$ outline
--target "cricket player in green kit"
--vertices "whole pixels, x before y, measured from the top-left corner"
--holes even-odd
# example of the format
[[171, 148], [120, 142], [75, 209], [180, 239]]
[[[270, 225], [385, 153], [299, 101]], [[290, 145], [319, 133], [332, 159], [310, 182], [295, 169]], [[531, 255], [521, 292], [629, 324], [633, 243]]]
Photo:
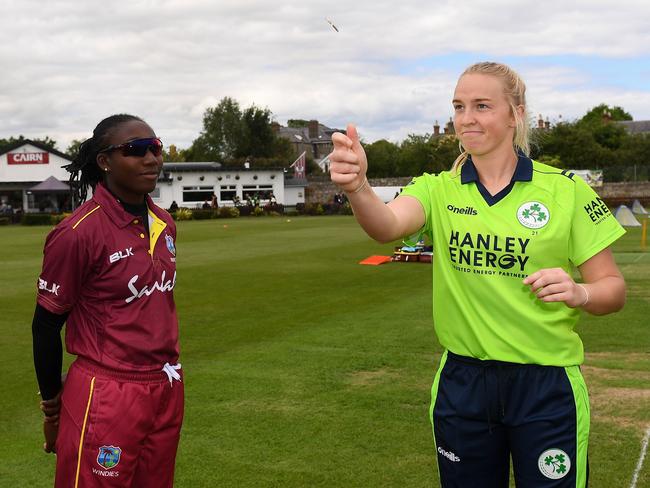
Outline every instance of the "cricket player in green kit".
[[[346, 134], [334, 133], [330, 169], [332, 181], [345, 191], [360, 225], [374, 239], [386, 243], [423, 230], [432, 238], [434, 250], [433, 282], [434, 320], [436, 333], [445, 350], [432, 387], [431, 419], [442, 487], [508, 488], [511, 457], [517, 487], [587, 487], [588, 478], [587, 451], [590, 421], [587, 391], [579, 366], [584, 360], [583, 344], [574, 329], [582, 309], [597, 316], [621, 310], [625, 301], [625, 283], [608, 246], [625, 233], [603, 202], [587, 184], [574, 174], [530, 160], [524, 81], [511, 68], [499, 63], [484, 62], [471, 65], [459, 78], [453, 97], [454, 127], [462, 152], [449, 171], [415, 178], [395, 200], [385, 205], [372, 190], [365, 175], [368, 164], [355, 127], [349, 124]], [[572, 266], [578, 267], [583, 282], [576, 284], [571, 275]]]

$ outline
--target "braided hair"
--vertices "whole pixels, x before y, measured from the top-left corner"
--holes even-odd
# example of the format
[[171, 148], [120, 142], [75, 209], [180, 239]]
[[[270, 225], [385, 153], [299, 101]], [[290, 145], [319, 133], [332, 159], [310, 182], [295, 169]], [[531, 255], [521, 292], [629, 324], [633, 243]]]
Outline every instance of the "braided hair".
[[108, 141], [111, 130], [124, 122], [135, 121], [144, 121], [139, 117], [127, 114], [116, 114], [103, 119], [94, 129], [92, 137], [82, 142], [79, 148], [78, 153], [71, 163], [63, 167], [70, 173], [69, 183], [72, 194], [72, 201], [76, 206], [82, 203], [86, 200], [89, 185], [94, 191], [97, 184], [104, 180], [104, 175], [97, 163], [97, 156], [101, 150], [109, 145]]

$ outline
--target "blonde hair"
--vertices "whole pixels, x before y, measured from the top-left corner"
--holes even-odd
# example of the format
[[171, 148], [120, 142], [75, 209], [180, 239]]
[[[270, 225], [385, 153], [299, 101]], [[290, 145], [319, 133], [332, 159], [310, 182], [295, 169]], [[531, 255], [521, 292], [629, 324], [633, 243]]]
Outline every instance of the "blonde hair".
[[[529, 117], [526, 104], [525, 94], [526, 88], [525, 84], [521, 78], [515, 71], [505, 64], [493, 62], [479, 62], [468, 67], [461, 75], [472, 74], [481, 74], [495, 76], [503, 81], [504, 91], [512, 113], [515, 119], [515, 126], [513, 142], [513, 148], [516, 153], [520, 151], [529, 156], [530, 150]], [[469, 154], [463, 147], [459, 140], [459, 148], [461, 153], [452, 165], [452, 171], [458, 172], [466, 160]], [[517, 109], [518, 106], [523, 106], [523, 114], [520, 114]]]

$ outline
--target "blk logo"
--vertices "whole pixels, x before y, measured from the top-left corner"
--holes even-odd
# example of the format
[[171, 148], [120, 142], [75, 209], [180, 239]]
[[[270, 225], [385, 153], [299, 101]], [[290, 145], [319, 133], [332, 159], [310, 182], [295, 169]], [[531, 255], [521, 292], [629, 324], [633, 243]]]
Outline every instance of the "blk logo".
[[114, 253], [109, 256], [109, 262], [112, 263], [116, 262], [120, 260], [134, 255], [133, 250], [132, 252], [132, 247], [128, 248], [127, 248], [123, 251], [119, 251]]
[[60, 287], [61, 286], [54, 283], [49, 284], [46, 280], [39, 278], [38, 289], [44, 291], [49, 292], [57, 296], [58, 296], [58, 291]]

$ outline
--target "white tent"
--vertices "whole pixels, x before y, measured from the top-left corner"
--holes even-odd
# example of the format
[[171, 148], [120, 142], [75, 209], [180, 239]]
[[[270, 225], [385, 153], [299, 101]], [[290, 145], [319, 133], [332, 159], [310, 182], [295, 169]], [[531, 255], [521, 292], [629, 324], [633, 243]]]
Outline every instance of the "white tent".
[[634, 214], [643, 215], [647, 215], [648, 211], [644, 208], [638, 199], [635, 199], [632, 206], [632, 211]]
[[637, 227], [641, 226], [641, 225], [632, 212], [626, 205], [621, 205], [616, 209], [614, 213], [615, 217], [622, 226], [629, 227]]

